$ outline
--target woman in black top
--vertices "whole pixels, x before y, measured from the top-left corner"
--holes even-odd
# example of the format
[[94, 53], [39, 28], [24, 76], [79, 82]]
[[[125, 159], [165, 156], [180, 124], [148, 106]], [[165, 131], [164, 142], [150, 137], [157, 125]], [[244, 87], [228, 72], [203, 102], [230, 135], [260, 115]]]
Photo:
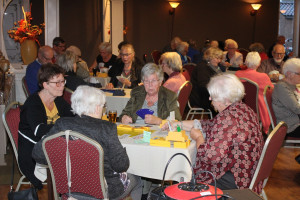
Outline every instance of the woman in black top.
[[100, 53], [96, 58], [92, 65], [89, 69], [91, 72], [94, 68], [95, 69], [98, 71], [100, 71], [100, 68], [105, 67], [103, 68], [108, 68], [108, 69], [113, 66], [117, 59], [117, 56], [113, 54], [112, 53], [112, 49], [111, 44], [107, 42], [104, 42], [99, 45], [99, 51]]
[[38, 189], [42, 189], [42, 183], [34, 174], [35, 164], [36, 164], [31, 155], [34, 144], [38, 142], [52, 127], [58, 118], [66, 116], [73, 116], [70, 105], [61, 97], [63, 93], [65, 84], [64, 73], [63, 69], [57, 65], [48, 63], [48, 64], [42, 65], [38, 73], [38, 82], [41, 89], [40, 91], [29, 96], [21, 108], [18, 143], [18, 159], [21, 171], [32, 184]]
[[111, 78], [111, 80], [107, 87], [109, 89], [116, 87], [119, 88], [123, 87], [123, 85], [127, 88], [133, 88], [137, 86], [141, 81], [141, 70], [143, 66], [142, 62], [138, 59], [135, 56], [135, 52], [133, 46], [130, 44], [126, 44], [121, 47], [121, 49], [120, 53], [121, 59], [116, 62], [108, 72], [108, 74]]

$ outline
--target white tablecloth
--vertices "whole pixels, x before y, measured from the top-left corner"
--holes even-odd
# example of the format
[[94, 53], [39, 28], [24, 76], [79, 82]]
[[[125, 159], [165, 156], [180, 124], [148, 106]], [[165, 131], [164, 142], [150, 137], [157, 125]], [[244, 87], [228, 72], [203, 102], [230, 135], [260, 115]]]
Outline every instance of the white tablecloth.
[[[187, 156], [192, 163], [195, 163], [196, 153], [196, 142], [192, 141], [190, 145], [187, 149], [150, 146], [148, 143], [136, 144], [132, 138], [125, 138], [120, 135], [120, 140], [122, 144], [126, 148], [130, 161], [130, 166], [127, 172], [140, 176], [150, 178], [162, 180], [165, 167], [169, 159], [176, 153], [182, 153]], [[166, 175], [165, 180], [169, 180], [180, 181], [180, 178], [183, 177], [185, 181], [190, 181], [192, 172], [189, 164], [187, 160], [182, 156], [178, 155], [171, 161], [168, 167]], [[158, 131], [154, 133], [153, 132], [151, 137], [158, 136], [167, 136], [167, 131]]]
[[117, 116], [119, 116], [120, 115], [122, 111], [125, 107], [127, 103], [130, 98], [130, 95], [131, 89], [124, 89], [124, 91], [126, 95], [124, 96], [111, 96], [114, 94], [107, 92], [105, 92], [106, 96], [106, 100], [107, 114], [109, 110], [116, 110], [117, 112]]

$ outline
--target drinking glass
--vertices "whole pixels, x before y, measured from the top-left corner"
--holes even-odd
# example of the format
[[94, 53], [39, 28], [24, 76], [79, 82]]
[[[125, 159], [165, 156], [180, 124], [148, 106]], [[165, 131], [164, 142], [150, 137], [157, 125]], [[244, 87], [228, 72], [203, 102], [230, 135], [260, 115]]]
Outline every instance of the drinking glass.
[[108, 118], [110, 122], [115, 123], [116, 123], [117, 115], [117, 111], [115, 110], [109, 110], [108, 114]]

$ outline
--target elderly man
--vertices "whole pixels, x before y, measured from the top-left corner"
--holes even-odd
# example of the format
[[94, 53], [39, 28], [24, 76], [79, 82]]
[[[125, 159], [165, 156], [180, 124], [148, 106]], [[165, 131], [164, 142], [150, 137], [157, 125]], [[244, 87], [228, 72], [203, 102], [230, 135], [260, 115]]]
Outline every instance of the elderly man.
[[285, 55], [285, 50], [284, 46], [280, 44], [276, 44], [273, 49], [272, 53], [273, 57], [263, 61], [262, 62], [260, 66], [257, 70], [258, 72], [262, 72], [267, 74], [270, 76], [269, 74], [270, 72], [275, 70], [282, 74], [282, 67], [284, 63], [283, 59]]
[[52, 61], [54, 54], [53, 49], [49, 46], [44, 46], [40, 48], [38, 52], [38, 58], [33, 62], [28, 65], [26, 71], [25, 79], [27, 83], [30, 95], [31, 94], [32, 94], [39, 90], [38, 82], [37, 77], [38, 72], [42, 64], [52, 63]]

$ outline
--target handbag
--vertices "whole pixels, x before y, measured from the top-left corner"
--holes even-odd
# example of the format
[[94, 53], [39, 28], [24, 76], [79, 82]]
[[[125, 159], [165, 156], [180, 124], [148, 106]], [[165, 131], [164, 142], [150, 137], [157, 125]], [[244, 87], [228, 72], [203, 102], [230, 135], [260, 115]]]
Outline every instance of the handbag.
[[38, 197], [37, 192], [35, 188], [31, 187], [28, 189], [18, 191], [14, 191], [13, 187], [14, 169], [14, 160], [13, 158], [12, 171], [12, 175], [11, 179], [10, 192], [8, 194], [8, 200], [38, 200]]

